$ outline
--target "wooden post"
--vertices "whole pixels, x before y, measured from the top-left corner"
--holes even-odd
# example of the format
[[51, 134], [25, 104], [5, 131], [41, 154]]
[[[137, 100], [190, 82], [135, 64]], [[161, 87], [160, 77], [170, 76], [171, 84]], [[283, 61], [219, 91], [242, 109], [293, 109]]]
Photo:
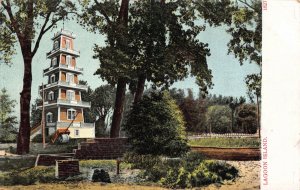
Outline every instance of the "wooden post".
[[120, 166], [121, 160], [117, 159], [117, 175], [121, 174], [120, 173]]
[[45, 141], [45, 117], [44, 102], [44, 97], [45, 99], [44, 94], [44, 86], [42, 82], [42, 138], [43, 148], [45, 149], [46, 146]]

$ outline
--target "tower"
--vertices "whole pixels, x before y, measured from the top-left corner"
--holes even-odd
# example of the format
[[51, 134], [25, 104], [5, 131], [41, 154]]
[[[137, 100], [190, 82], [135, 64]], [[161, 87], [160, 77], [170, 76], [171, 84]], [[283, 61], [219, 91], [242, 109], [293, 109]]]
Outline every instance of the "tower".
[[65, 129], [69, 126], [70, 138], [95, 138], [95, 128], [94, 123], [85, 123], [84, 120], [83, 114], [86, 109], [90, 108], [90, 102], [84, 102], [81, 98], [81, 92], [87, 91], [87, 86], [79, 84], [79, 80], [78, 78], [83, 72], [83, 68], [78, 68], [76, 58], [80, 57], [80, 52], [74, 49], [74, 41], [76, 36], [71, 32], [64, 30], [55, 33], [52, 39], [53, 43], [53, 47], [51, 51], [46, 54], [48, 60], [50, 58], [50, 66], [43, 71], [43, 75], [47, 77], [48, 81], [46, 85], [38, 87], [41, 95], [44, 89], [45, 133], [47, 137], [59, 129]]

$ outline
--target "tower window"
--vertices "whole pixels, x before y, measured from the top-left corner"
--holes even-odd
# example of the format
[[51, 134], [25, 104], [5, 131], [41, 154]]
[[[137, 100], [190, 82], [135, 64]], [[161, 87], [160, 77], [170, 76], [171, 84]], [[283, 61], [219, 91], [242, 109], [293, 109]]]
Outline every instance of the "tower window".
[[46, 119], [47, 123], [52, 123], [53, 121], [53, 114], [50, 112], [48, 112], [46, 116]]
[[71, 64], [71, 56], [68, 55], [66, 58], [66, 62], [69, 67], [73, 66]]
[[70, 40], [66, 40], [66, 49], [70, 49]]
[[75, 136], [79, 136], [79, 130], [77, 128], [75, 131]]
[[54, 100], [54, 92], [52, 91], [50, 91], [48, 95], [48, 100], [51, 100], [49, 101]]
[[56, 66], [57, 64], [57, 58], [55, 56], [52, 60], [52, 66]]
[[66, 82], [73, 83], [74, 83], [74, 75], [69, 73], [67, 73], [66, 78]]
[[57, 40], [54, 42], [53, 49], [57, 49], [59, 46], [59, 42]]
[[74, 100], [75, 100], [75, 92], [71, 90], [67, 90], [67, 99], [71, 101]]
[[50, 82], [53, 83], [55, 82], [55, 75], [51, 75]]
[[71, 120], [75, 119], [76, 115], [76, 110], [74, 109], [68, 109], [67, 112], [67, 116], [68, 120]]

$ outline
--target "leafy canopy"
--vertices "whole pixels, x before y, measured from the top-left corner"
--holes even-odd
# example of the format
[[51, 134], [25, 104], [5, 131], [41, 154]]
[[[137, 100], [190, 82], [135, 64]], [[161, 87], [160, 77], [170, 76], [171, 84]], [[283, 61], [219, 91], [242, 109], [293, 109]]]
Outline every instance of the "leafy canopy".
[[118, 21], [118, 16], [119, 2], [114, 1], [85, 1], [81, 3], [82, 7], [82, 12], [80, 22], [83, 25], [90, 31], [106, 35], [106, 47], [95, 45], [94, 50], [95, 53], [94, 58], [100, 60], [100, 67], [95, 73], [110, 84], [115, 85], [119, 78], [124, 78], [130, 84], [131, 90], [135, 90], [137, 78], [142, 75], [148, 81], [152, 82], [153, 87], [163, 87], [167, 88], [177, 80], [182, 80], [190, 75], [195, 76], [197, 83], [203, 91], [212, 86], [211, 73], [207, 66], [206, 57], [210, 55], [208, 45], [199, 41], [197, 37], [206, 27], [195, 23], [197, 16], [194, 11], [188, 0], [180, 1], [173, 0], [162, 3], [155, 1], [132, 1], [130, 5], [128, 24], [125, 26]]
[[40, 41], [44, 34], [52, 28], [56, 26], [57, 22], [63, 19], [67, 19], [69, 14], [70, 13], [75, 11], [75, 5], [70, 1], [66, 0], [62, 1], [58, 0], [30, 0], [26, 1], [18, 0], [10, 1], [12, 0], [2, 0], [0, 8], [0, 60], [10, 65], [12, 56], [16, 51], [16, 43], [19, 42], [22, 50], [23, 56], [25, 56], [24, 50], [30, 52], [29, 56], [33, 57], [37, 51], [39, 47]]

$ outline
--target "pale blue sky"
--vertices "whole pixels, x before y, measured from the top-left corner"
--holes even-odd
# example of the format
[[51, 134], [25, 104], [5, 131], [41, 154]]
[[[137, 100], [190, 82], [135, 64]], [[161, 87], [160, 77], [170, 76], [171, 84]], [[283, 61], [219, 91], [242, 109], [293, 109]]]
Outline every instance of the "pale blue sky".
[[[227, 55], [227, 44], [230, 38], [230, 36], [225, 32], [225, 28], [220, 27], [216, 28], [207, 27], [206, 31], [199, 36], [202, 42], [207, 42], [211, 51], [211, 56], [207, 58], [209, 67], [212, 71], [214, 87], [209, 92], [213, 94], [221, 94], [227, 96], [246, 96], [246, 88], [244, 79], [247, 74], [252, 73], [259, 72], [259, 68], [254, 64], [245, 63], [242, 67], [233, 55]], [[93, 54], [92, 48], [94, 43], [104, 45], [104, 37], [98, 34], [89, 33], [74, 21], [69, 21], [64, 24], [66, 29], [74, 32], [77, 36], [75, 40], [75, 49], [80, 51], [80, 56], [77, 61], [79, 67], [84, 67], [84, 74], [79, 78], [82, 80], [86, 80], [93, 89], [105, 83], [97, 76], [93, 75], [93, 74], [99, 66], [99, 61], [92, 58]], [[19, 46], [16, 48], [17, 52], [12, 61], [13, 63], [11, 67], [0, 63], [0, 88], [6, 88], [13, 99], [17, 100], [16, 110], [16, 114], [19, 115], [19, 103], [20, 93], [22, 89], [23, 66], [23, 62]], [[49, 67], [50, 61], [46, 59], [46, 52], [50, 51], [52, 47], [52, 41], [51, 39], [56, 31], [60, 30], [62, 24], [60, 23], [57, 29], [48, 32], [43, 38], [39, 49], [33, 60], [32, 67], [32, 73], [33, 77], [32, 84], [32, 101], [38, 97], [38, 87], [42, 82], [46, 83], [46, 77], [43, 78], [43, 69]], [[185, 80], [176, 83], [171, 87], [181, 88], [183, 89], [192, 88], [195, 94], [199, 92], [198, 87], [195, 83], [195, 79], [190, 77]]]

